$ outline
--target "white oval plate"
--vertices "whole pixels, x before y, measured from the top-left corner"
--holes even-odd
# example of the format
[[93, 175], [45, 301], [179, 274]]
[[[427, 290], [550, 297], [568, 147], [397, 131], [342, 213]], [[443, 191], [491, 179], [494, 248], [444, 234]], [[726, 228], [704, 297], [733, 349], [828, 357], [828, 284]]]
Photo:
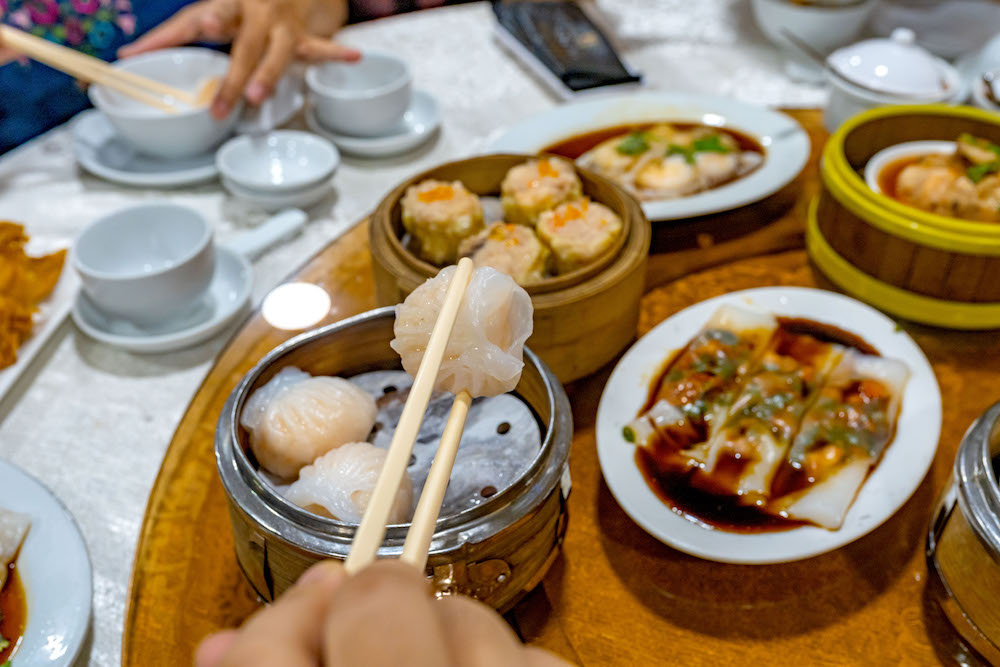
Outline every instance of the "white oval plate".
[[[731, 293], [696, 304], [665, 320], [635, 343], [618, 364], [605, 387], [598, 410], [596, 432], [600, 465], [611, 492], [627, 514], [652, 536], [685, 553], [720, 562], [750, 564], [780, 563], [812, 557], [846, 545], [880, 526], [908, 500], [927, 472], [937, 449], [941, 423], [941, 398], [934, 372], [918, 345], [887, 316], [849, 297], [823, 290], [787, 287], [768, 287]], [[896, 436], [860, 490], [840, 529], [835, 531], [808, 526], [781, 532], [741, 534], [703, 527], [671, 509], [652, 492], [634, 461], [635, 447], [622, 439], [622, 430], [644, 404], [653, 375], [669, 355], [686, 344], [719, 306], [725, 303], [765, 310], [779, 315], [808, 318], [832, 324], [862, 337], [885, 356], [906, 362], [912, 374], [904, 393]]]
[[920, 155], [943, 154], [953, 154], [956, 150], [956, 142], [951, 141], [923, 140], [900, 143], [883, 149], [870, 158], [864, 168], [864, 175], [866, 183], [874, 192], [881, 194], [881, 190], [878, 180], [878, 176], [885, 166], [901, 158]]
[[25, 588], [28, 616], [23, 639], [12, 660], [15, 667], [55, 667], [71, 665], [76, 658], [84, 642], [90, 621], [92, 590], [91, 567], [83, 538], [71, 514], [41, 483], [16, 466], [0, 460], [0, 506], [30, 516], [31, 526], [17, 560], [17, 571]]
[[515, 124], [489, 146], [488, 152], [536, 153], [562, 140], [598, 129], [633, 124], [660, 122], [678, 122], [697, 123], [734, 129], [757, 139], [766, 151], [764, 164], [748, 175], [730, 183], [702, 193], [676, 199], [642, 202], [643, 209], [649, 219], [655, 221], [676, 220], [725, 211], [755, 202], [777, 191], [795, 178], [806, 164], [812, 148], [808, 135], [797, 122], [785, 114], [726, 98], [695, 94], [648, 92], [638, 92], [626, 95], [603, 96], [577, 103], [558, 106]]

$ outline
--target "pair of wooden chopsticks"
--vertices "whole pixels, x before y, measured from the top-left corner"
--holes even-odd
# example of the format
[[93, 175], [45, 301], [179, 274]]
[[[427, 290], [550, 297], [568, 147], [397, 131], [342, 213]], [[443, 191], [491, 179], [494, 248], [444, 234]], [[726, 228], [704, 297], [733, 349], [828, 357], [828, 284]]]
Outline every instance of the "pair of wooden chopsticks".
[[214, 91], [211, 86], [204, 85], [194, 94], [134, 73], [115, 68], [102, 60], [79, 52], [6, 25], [0, 25], [0, 44], [84, 81], [105, 86], [145, 104], [170, 113], [176, 113], [179, 109], [174, 105], [178, 102], [194, 107], [203, 106], [208, 103]]
[[[347, 572], [353, 574], [374, 561], [385, 534], [386, 526], [393, 502], [404, 475], [428, 405], [460, 305], [474, 268], [472, 260], [464, 257], [459, 262], [437, 319], [391, 442], [388, 454], [371, 499], [355, 537], [345, 565]], [[422, 571], [425, 566], [435, 526], [450, 477], [472, 398], [467, 391], [460, 391], [456, 397], [405, 541], [401, 559]]]

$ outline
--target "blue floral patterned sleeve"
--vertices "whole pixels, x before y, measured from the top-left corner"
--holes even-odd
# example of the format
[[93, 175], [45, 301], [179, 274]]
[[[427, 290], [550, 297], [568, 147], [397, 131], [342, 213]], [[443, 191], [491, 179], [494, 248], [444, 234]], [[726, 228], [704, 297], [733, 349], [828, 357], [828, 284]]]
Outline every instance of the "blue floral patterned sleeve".
[[[6, 23], [52, 41], [107, 60], [112, 60], [118, 48], [159, 24], [192, 0], [0, 0], [0, 17]], [[71, 77], [36, 62], [24, 60], [0, 66], [0, 154], [61, 123], [89, 105], [86, 94]]]

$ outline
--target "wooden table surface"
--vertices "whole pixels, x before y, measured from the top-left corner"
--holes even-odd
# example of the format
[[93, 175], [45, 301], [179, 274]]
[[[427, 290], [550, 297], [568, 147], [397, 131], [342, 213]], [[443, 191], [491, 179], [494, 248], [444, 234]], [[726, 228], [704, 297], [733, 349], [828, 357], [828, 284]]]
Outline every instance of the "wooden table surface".
[[[575, 432], [570, 461], [574, 487], [569, 500], [569, 525], [562, 554], [539, 587], [507, 616], [525, 639], [584, 665], [740, 665], [760, 662], [814, 665], [875, 664], [976, 664], [928, 594], [923, 542], [935, 499], [947, 481], [957, 445], [970, 422], [1000, 397], [1000, 336], [995, 332], [971, 334], [935, 330], [903, 323], [932, 361], [942, 390], [944, 421], [938, 454], [931, 471], [909, 502], [882, 527], [852, 544], [825, 555], [791, 564], [763, 566], [724, 565], [687, 556], [656, 541], [629, 519], [613, 499], [601, 475], [594, 436], [595, 409], [612, 366], [567, 387], [574, 411]], [[236, 564], [223, 489], [216, 474], [213, 445], [215, 423], [228, 393], [260, 357], [291, 334], [274, 330], [255, 314], [229, 344], [193, 400], [172, 441], [148, 505], [134, 566], [123, 643], [124, 665], [189, 664], [196, 643], [209, 632], [241, 623], [259, 604]], [[731, 213], [678, 224], [654, 224], [654, 239], [638, 335], [684, 307], [726, 292], [765, 285], [829, 286], [811, 266], [801, 247], [806, 205], [818, 187], [816, 160], [824, 138], [818, 111], [793, 112], [813, 137], [813, 159], [796, 182], [763, 202]], [[375, 306], [366, 225], [361, 225], [316, 256], [295, 278], [320, 284], [334, 296], [330, 322]]]

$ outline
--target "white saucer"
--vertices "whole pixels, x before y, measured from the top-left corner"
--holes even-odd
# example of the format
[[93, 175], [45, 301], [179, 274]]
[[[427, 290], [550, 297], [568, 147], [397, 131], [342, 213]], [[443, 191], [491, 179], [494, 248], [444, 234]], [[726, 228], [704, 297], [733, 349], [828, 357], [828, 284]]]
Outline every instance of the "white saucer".
[[12, 665], [27, 666], [65, 667], [73, 664], [86, 638], [91, 613], [92, 585], [91, 567], [84, 540], [71, 514], [63, 504], [37, 480], [18, 467], [0, 460], [0, 506], [30, 516], [31, 526], [17, 560], [16, 570], [21, 578], [27, 598], [28, 617], [22, 641], [12, 660]]
[[78, 293], [71, 315], [77, 326], [90, 337], [107, 344], [137, 353], [158, 353], [176, 350], [197, 344], [217, 334], [243, 312], [250, 300], [253, 282], [253, 272], [247, 260], [240, 254], [224, 247], [217, 247], [216, 271], [208, 291], [186, 316], [171, 321], [153, 329], [140, 329], [129, 322], [108, 316], [98, 310], [82, 291]]
[[90, 173], [109, 181], [130, 186], [171, 188], [201, 183], [214, 179], [218, 175], [214, 150], [203, 155], [190, 158], [170, 160], [151, 157], [139, 153], [129, 144], [117, 136], [111, 124], [100, 111], [91, 110], [80, 113], [73, 127], [73, 139], [74, 151], [79, 164]]
[[274, 212], [289, 208], [308, 208], [321, 201], [332, 192], [332, 183], [329, 179], [318, 184], [284, 193], [263, 192], [249, 189], [223, 176], [222, 181], [224, 186], [233, 196], [265, 211]]
[[363, 157], [383, 157], [395, 155], [413, 150], [428, 140], [441, 125], [441, 116], [437, 101], [428, 93], [418, 90], [413, 93], [411, 104], [397, 127], [385, 135], [373, 137], [363, 137], [340, 134], [326, 127], [318, 118], [313, 107], [308, 107], [305, 116], [307, 125], [311, 131], [332, 141], [344, 152]]

